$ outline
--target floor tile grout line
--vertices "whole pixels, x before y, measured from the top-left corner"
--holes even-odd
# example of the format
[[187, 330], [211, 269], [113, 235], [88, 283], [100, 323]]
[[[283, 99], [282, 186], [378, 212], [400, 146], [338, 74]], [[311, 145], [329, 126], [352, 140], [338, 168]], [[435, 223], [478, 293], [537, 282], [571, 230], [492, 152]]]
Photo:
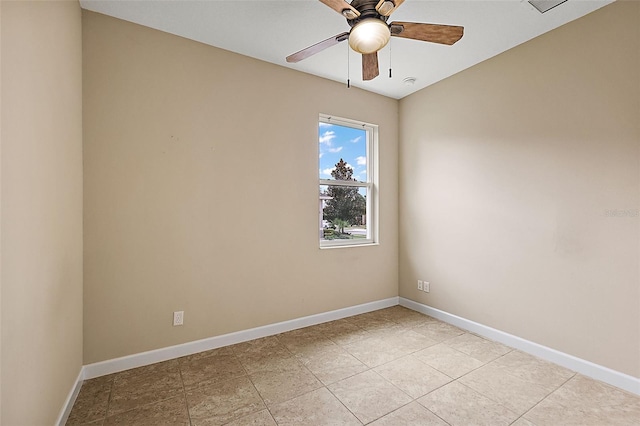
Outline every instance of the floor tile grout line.
[[330, 394], [352, 415], [355, 419], [363, 425], [365, 424], [365, 423], [361, 421], [353, 411], [347, 407], [344, 403], [335, 393], [331, 391], [328, 386], [324, 386]]
[[[403, 405], [403, 406], [396, 409], [391, 412], [381, 416], [381, 418], [386, 416], [397, 410], [410, 404], [414, 402], [418, 403], [422, 407], [426, 409], [432, 413], [439, 418], [448, 425], [451, 425], [435, 413], [430, 410], [422, 405], [418, 400], [429, 394], [438, 390], [458, 380], [453, 378], [445, 374], [451, 380], [435, 388], [423, 395], [421, 395], [415, 398], [405, 392], [393, 383], [391, 382], [383, 376], [378, 373], [372, 368], [371, 370], [375, 372], [392, 385], [393, 385], [398, 389], [408, 395], [412, 400], [408, 403]], [[402, 358], [402, 357], [390, 362], [389, 363]], [[406, 356], [410, 356], [410, 354]], [[428, 366], [432, 368], [434, 367]], [[424, 364], [427, 365], [429, 364]], [[374, 367], [377, 368], [379, 367]], [[438, 371], [440, 370], [435, 370]]]
[[277, 426], [277, 423], [274, 417], [270, 411], [268, 406], [263, 401], [264, 407], [256, 411], [249, 413], [244, 414], [239, 417], [230, 420], [225, 422], [223, 426], [249, 417], [266, 410], [269, 414], [269, 415]]
[[186, 392], [186, 388], [184, 383], [184, 379], [182, 369], [182, 365], [180, 364], [178, 365], [182, 387], [185, 408], [187, 412], [187, 416], [189, 423], [190, 426], [194, 426], [191, 418], [191, 412], [189, 408], [189, 405]]
[[[278, 339], [278, 340], [283, 347], [289, 352], [299, 365], [300, 365], [309, 373], [322, 385], [321, 387], [325, 386], [324, 382], [323, 382], [302, 362], [298, 358], [290, 349]], [[277, 339], [277, 334], [276, 337]]]
[[161, 403], [172, 399], [179, 398], [179, 395], [174, 395], [167, 398], [164, 398], [143, 404], [138, 405], [132, 408], [110, 415], [106, 416], [104, 420], [106, 421], [107, 418], [122, 415], [130, 412]]
[[[482, 365], [474, 368], [460, 376], [454, 379], [457, 380], [462, 379], [462, 378], [467, 376], [474, 372], [487, 366], [503, 356], [507, 355], [505, 354], [501, 356], [492, 361], [486, 362]], [[462, 351], [461, 353], [468, 356], [472, 358], [472, 356], [465, 354]], [[513, 350], [509, 352], [506, 354], [513, 352]], [[454, 350], [456, 349], [454, 348], [450, 348]], [[482, 362], [484, 361], [479, 360], [478, 361]], [[477, 359], [478, 358], [474, 358], [475, 359]]]
[[[114, 374], [111, 380], [110, 394], [108, 399], [107, 408], [103, 422], [107, 420], [110, 417], [121, 415], [139, 409], [163, 402], [178, 397], [176, 394], [168, 397], [155, 400], [145, 403], [136, 405], [133, 407], [123, 411], [111, 414], [109, 413], [113, 400], [115, 389], [115, 385], [119, 374], [130, 370], [125, 370]], [[147, 372], [149, 371], [132, 374], [129, 378], [135, 378], [147, 374], [158, 374], [158, 372]], [[181, 388], [184, 388], [184, 383], [182, 379], [182, 374], [179, 363], [175, 360], [177, 370], [180, 377]], [[173, 362], [174, 360], [169, 360], [157, 363], [158, 364], [169, 362]], [[164, 373], [169, 373], [169, 371], [164, 371]]]
[[[486, 363], [485, 363], [480, 366], [476, 367], [469, 371], [458, 377], [453, 377], [445, 372], [440, 370], [436, 367], [431, 365], [427, 362], [422, 360], [422, 359], [415, 357], [416, 359], [417, 360], [444, 375], [448, 377], [453, 381], [454, 381], [474, 371], [487, 365]], [[427, 349], [437, 345], [433, 345], [424, 349]], [[460, 353], [464, 355], [469, 356], [461, 352]], [[483, 361], [477, 360], [481, 363]], [[456, 349], [450, 348], [454, 350]], [[474, 359], [476, 358], [470, 357]], [[420, 352], [422, 351], [417, 351]]]
[[[514, 421], [514, 422], [523, 417], [551, 395], [566, 384], [570, 380], [578, 374], [570, 369], [573, 373], [571, 376], [551, 391], [549, 392], [517, 418]], [[514, 348], [510, 352], [506, 353], [499, 357], [459, 377], [457, 380], [461, 379], [469, 375], [475, 371], [490, 365], [502, 358], [518, 350]], [[515, 413], [515, 411], [506, 406], [501, 402], [487, 395], [482, 394], [487, 398], [505, 408]], [[525, 380], [520, 377], [509, 372], [508, 369], [504, 369], [504, 373], [511, 377], [521, 380]], [[480, 393], [480, 391], [469, 385], [461, 381], [459, 383], [476, 392]], [[543, 389], [544, 389], [543, 385], [535, 383], [529, 383]], [[535, 357], [533, 358], [540, 359]], [[550, 364], [557, 365], [552, 363]]]
[[[497, 404], [500, 406], [517, 415], [522, 416], [517, 412], [510, 408], [506, 406], [501, 402], [490, 396], [485, 394], [482, 392], [465, 383], [461, 381], [458, 383], [477, 393]], [[458, 379], [458, 380], [463, 378], [462, 377]]]
[[[307, 394], [318, 390], [324, 388], [360, 423], [364, 425], [365, 423], [360, 420], [355, 413], [354, 413], [344, 404], [342, 400], [330, 390], [328, 385], [321, 381], [311, 370], [307, 368], [307, 369], [323, 386], [292, 398], [283, 402], [287, 402]], [[369, 366], [359, 359], [345, 348], [334, 342], [334, 343], [347, 353], [352, 356], [364, 365], [367, 369], [365, 370], [339, 380], [343, 380], [368, 371], [373, 371], [373, 368]], [[376, 420], [375, 419], [367, 423], [368, 424]], [[355, 323], [354, 326], [359, 327]], [[268, 407], [269, 411], [271, 412], [270, 408]], [[272, 417], [275, 419], [272, 413]], [[365, 330], [361, 328], [362, 330], [367, 331]]]
[[[354, 375], [360, 374], [369, 371], [375, 373], [384, 380], [388, 383], [407, 396], [412, 400], [383, 415], [366, 423], [366, 425], [370, 424], [380, 419], [389, 415], [394, 412], [415, 402], [432, 413], [441, 420], [448, 425], [451, 424], [447, 422], [435, 413], [434, 413], [426, 407], [419, 403], [417, 400], [455, 381], [454, 379], [436, 388], [425, 394], [415, 398], [408, 394], [393, 383], [391, 382], [374, 369], [379, 367], [374, 367]], [[362, 423], [364, 424], [349, 408], [345, 406], [339, 398], [326, 386], [325, 386], [330, 393], [350, 412]], [[397, 358], [396, 361], [401, 358]]]
[[[104, 415], [98, 417], [94, 419], [89, 421], [86, 415], [84, 417], [80, 417], [78, 421], [83, 422], [79, 424], [85, 424], [96, 423], [100, 421], [104, 421], [106, 417], [111, 392], [112, 380], [108, 380], [109, 385], [108, 389], [103, 390], [96, 393], [108, 393], [107, 398], [106, 405], [104, 411]], [[76, 402], [81, 401], [84, 396], [82, 390], [85, 389], [85, 393], [87, 389], [85, 386], [91, 379], [87, 380], [83, 380], [82, 382], [76, 398]], [[71, 420], [72, 422], [76, 407], [75, 403], [74, 403], [65, 424], [68, 424]]]
[[[264, 409], [267, 409], [272, 418], [274, 418], [275, 423], [275, 419], [269, 408], [269, 407], [264, 398], [257, 388], [251, 377], [248, 375], [247, 377], [256, 393], [259, 397], [262, 402]], [[256, 413], [251, 413], [254, 414]]]
[[[231, 348], [233, 355], [240, 365], [245, 373], [245, 377], [249, 380], [254, 390], [262, 402], [264, 409], [266, 409], [273, 420], [277, 424], [275, 419], [262, 395], [257, 388], [253, 380], [246, 367], [238, 355], [234, 348], [238, 345], [232, 345]], [[254, 412], [250, 414], [255, 414]]]
[[249, 377], [249, 373], [246, 368], [244, 364], [234, 349], [234, 346], [236, 346], [236, 345], [232, 345], [231, 348], [233, 354], [235, 358], [238, 362], [242, 368], [245, 373], [246, 376]]
[[103, 423], [104, 423], [109, 415], [109, 411], [113, 394], [115, 383], [115, 376], [110, 380], [109, 395], [107, 402], [107, 406], [105, 410], [105, 415], [103, 419]]
[[[378, 367], [371, 367], [367, 366], [368, 368], [369, 369], [349, 377], [352, 377], [365, 372], [370, 371], [376, 374], [388, 383], [407, 396], [411, 399], [411, 401], [392, 411], [383, 415], [378, 418], [374, 419], [367, 423], [368, 424], [372, 423], [377, 420], [383, 417], [388, 415], [393, 412], [411, 403], [416, 401], [413, 397], [409, 395], [397, 386], [388, 380], [377, 372], [374, 369]], [[337, 400], [341, 402], [343, 406], [349, 410], [351, 412], [342, 402], [331, 390], [327, 388], [328, 391], [332, 393]], [[355, 417], [355, 413], [352, 412], [352, 413]]]
[[[245, 372], [247, 378], [251, 384], [256, 393], [259, 397], [264, 407], [269, 413], [269, 414], [276, 424], [278, 424], [269, 406], [266, 402], [263, 396], [259, 391], [254, 382], [254, 380], [249, 373], [245, 365], [237, 354], [236, 350], [232, 347], [232, 351]], [[276, 339], [277, 341], [277, 337], [275, 335]], [[238, 345], [233, 345], [234, 347]], [[256, 413], [251, 413], [254, 414]]]
[[[372, 367], [367, 364], [362, 360], [358, 358], [356, 354], [351, 353], [348, 349], [344, 348], [348, 353], [366, 366], [372, 369], [377, 368], [390, 363], [409, 356], [414, 355], [417, 353], [440, 344], [445, 344], [446, 346], [446, 341], [451, 339], [441, 341], [437, 341], [433, 344], [399, 356], [390, 360], [386, 361], [381, 364]], [[482, 367], [495, 360], [487, 362], [477, 359], [470, 355], [460, 351], [447, 345], [447, 347], [453, 350], [478, 361], [483, 363], [483, 365], [475, 368], [471, 371]], [[426, 364], [449, 377], [449, 375], [428, 364], [429, 363], [422, 362]], [[498, 358], [505, 355], [503, 354]]]
[[574, 372], [574, 374], [563, 382], [563, 383], [558, 386], [530, 408], [524, 413], [519, 417], [523, 417], [529, 413], [539, 405], [553, 394], [559, 390], [563, 387], [570, 381], [577, 376], [578, 373]]
[[414, 399], [413, 397], [403, 390], [401, 389], [389, 380], [376, 371], [375, 372], [375, 368], [373, 368], [369, 371], [371, 371], [388, 383], [408, 397], [412, 400]]
[[[420, 403], [418, 400], [427, 395], [431, 393], [430, 391], [428, 394], [424, 395], [419, 398], [418, 398], [414, 401], [420, 405], [420, 406], [424, 408], [430, 412], [445, 423], [446, 424], [450, 426], [452, 426], [451, 423], [448, 422], [443, 418], [436, 413], [431, 410]], [[434, 392], [439, 389], [453, 382], [453, 381], [443, 385], [438, 388], [433, 390], [432, 392]]]
[[477, 390], [461, 381], [458, 379], [454, 380], [459, 384], [489, 400], [503, 408], [517, 415], [518, 415], [518, 413], [508, 407], [507, 407], [502, 403], [487, 395]]
[[[523, 378], [511, 372], [512, 367], [507, 366], [495, 365], [495, 367], [499, 369], [509, 376], [517, 379], [524, 380]], [[562, 368], [573, 373], [570, 377], [557, 387], [555, 387], [552, 391], [548, 392], [543, 399], [545, 398], [562, 386], [569, 380], [575, 376], [577, 372], [564, 367], [559, 366]], [[515, 352], [525, 353], [518, 350], [514, 348], [513, 350], [487, 363], [483, 366], [478, 368], [485, 367], [495, 363], [506, 356]], [[555, 366], [559, 365], [541, 359], [534, 356], [535, 359], [543, 361]], [[539, 387], [544, 388], [544, 384], [528, 382], [531, 384]]]
[[[237, 359], [240, 364], [245, 372], [247, 378], [250, 382], [253, 388], [259, 397], [262, 403], [276, 423], [277, 425], [277, 422], [263, 396], [258, 389], [251, 375], [242, 361], [234, 349], [233, 352]], [[281, 346], [282, 346], [290, 353], [286, 347], [279, 340], [275, 334], [275, 338]], [[255, 372], [260, 374], [260, 371]], [[258, 338], [253, 340], [259, 340]], [[235, 347], [236, 345], [232, 345]], [[243, 342], [246, 343], [248, 342]]]

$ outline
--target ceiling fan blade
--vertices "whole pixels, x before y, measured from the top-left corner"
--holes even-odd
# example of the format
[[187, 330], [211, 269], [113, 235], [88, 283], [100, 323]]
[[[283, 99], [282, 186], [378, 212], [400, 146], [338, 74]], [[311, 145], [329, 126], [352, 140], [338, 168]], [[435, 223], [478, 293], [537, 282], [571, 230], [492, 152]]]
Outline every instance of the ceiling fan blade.
[[313, 55], [327, 48], [337, 44], [345, 40], [347, 40], [349, 36], [349, 32], [344, 32], [308, 47], [300, 51], [290, 55], [285, 60], [290, 63], [296, 63]]
[[[353, 19], [356, 17], [360, 16], [360, 12], [344, 0], [319, 0], [324, 4], [333, 9], [344, 16], [348, 19]], [[344, 13], [345, 10], [349, 10], [351, 12]]]
[[362, 54], [362, 76], [363, 80], [367, 81], [373, 79], [379, 75], [379, 71], [378, 60], [377, 52], [367, 54]]
[[[376, 6], [376, 10], [382, 15], [385, 16], [389, 16], [405, 1], [403, 0], [380, 0]], [[386, 3], [391, 3], [391, 5], [385, 5], [385, 7], [381, 10], [380, 8]]]
[[422, 23], [400, 22], [392, 22], [390, 25], [391, 35], [394, 36], [448, 45], [452, 45], [462, 38], [464, 32], [464, 28], [460, 26], [454, 26]]

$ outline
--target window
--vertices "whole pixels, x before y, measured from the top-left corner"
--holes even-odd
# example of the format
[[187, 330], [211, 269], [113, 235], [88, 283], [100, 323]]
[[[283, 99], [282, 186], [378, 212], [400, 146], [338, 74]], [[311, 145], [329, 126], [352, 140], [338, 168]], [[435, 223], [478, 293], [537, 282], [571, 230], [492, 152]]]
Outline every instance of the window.
[[378, 130], [377, 126], [352, 120], [334, 117], [321, 114], [319, 120], [319, 233], [320, 247], [350, 246], [377, 243], [376, 217], [373, 213], [377, 210], [376, 171], [375, 173]]

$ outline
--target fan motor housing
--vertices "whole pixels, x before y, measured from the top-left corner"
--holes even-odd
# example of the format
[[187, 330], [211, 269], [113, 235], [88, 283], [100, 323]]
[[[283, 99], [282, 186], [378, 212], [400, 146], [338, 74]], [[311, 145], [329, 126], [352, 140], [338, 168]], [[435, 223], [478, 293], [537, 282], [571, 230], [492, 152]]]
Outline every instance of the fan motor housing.
[[361, 15], [351, 20], [347, 19], [347, 23], [352, 27], [364, 19], [373, 18], [379, 19], [386, 23], [389, 17], [380, 15], [376, 9], [378, 2], [377, 0], [354, 0], [350, 3], [352, 7], [359, 11]]

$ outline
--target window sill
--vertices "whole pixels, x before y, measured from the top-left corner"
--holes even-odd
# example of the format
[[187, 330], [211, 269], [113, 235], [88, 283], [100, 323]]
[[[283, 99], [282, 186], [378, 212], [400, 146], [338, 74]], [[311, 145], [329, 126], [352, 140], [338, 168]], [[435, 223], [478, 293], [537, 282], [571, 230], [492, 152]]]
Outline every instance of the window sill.
[[364, 247], [378, 246], [381, 245], [377, 242], [365, 242], [367, 243], [358, 244], [354, 244], [334, 245], [323, 245], [319, 246], [320, 250], [331, 249], [351, 248]]

